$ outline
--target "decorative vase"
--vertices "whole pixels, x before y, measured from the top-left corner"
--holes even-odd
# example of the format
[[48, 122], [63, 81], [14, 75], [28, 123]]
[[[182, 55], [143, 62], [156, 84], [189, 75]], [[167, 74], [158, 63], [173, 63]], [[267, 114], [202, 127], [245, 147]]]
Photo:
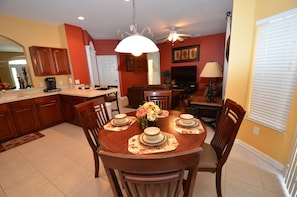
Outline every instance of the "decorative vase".
[[140, 124], [140, 125], [143, 130], [148, 127], [152, 127], [157, 125], [157, 121], [150, 121], [146, 118], [143, 118], [139, 120]]

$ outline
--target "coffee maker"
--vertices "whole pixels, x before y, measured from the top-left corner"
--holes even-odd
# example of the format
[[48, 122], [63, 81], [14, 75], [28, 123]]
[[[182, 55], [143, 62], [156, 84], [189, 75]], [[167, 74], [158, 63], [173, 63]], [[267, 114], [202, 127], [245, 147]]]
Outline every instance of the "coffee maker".
[[56, 81], [55, 77], [47, 77], [49, 78], [45, 78], [45, 81], [47, 89], [44, 89], [45, 92], [53, 92], [61, 90], [60, 88], [56, 88]]

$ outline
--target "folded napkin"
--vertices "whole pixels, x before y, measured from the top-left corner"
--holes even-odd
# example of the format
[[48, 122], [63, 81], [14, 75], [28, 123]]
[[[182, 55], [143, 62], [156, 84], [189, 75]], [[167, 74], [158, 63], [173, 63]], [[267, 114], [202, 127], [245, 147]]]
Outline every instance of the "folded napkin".
[[179, 144], [175, 137], [171, 134], [167, 133], [163, 133], [167, 135], [168, 140], [161, 145], [159, 146], [147, 146], [142, 144], [139, 139], [140, 135], [136, 135], [132, 137], [128, 140], [128, 151], [134, 154], [147, 154], [165, 152], [175, 150], [176, 148]]
[[169, 116], [169, 111], [167, 110], [162, 110], [162, 113], [157, 116], [159, 118], [164, 118], [168, 116]]
[[174, 120], [174, 130], [182, 134], [199, 134], [205, 132], [204, 128], [201, 123], [199, 119], [195, 119], [197, 122], [198, 120], [198, 125], [195, 127], [190, 127], [188, 128], [182, 127], [176, 124], [176, 120], [180, 118], [178, 118]]
[[120, 126], [113, 126], [111, 123], [111, 121], [104, 125], [104, 129], [106, 130], [115, 131], [121, 131], [126, 130], [136, 121], [136, 117], [132, 116], [128, 116], [126, 117], [131, 119], [131, 121], [128, 125]]

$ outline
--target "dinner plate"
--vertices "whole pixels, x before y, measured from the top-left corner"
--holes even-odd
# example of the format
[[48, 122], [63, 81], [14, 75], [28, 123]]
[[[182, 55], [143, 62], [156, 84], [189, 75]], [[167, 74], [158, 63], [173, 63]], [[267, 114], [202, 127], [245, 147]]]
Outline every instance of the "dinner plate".
[[131, 123], [131, 119], [129, 118], [125, 118], [127, 119], [123, 122], [121, 123], [116, 123], [113, 118], [110, 123], [112, 124], [110, 125], [117, 126], [125, 126]]
[[139, 139], [141, 143], [147, 146], [159, 146], [166, 142], [167, 140], [167, 135], [161, 132], [162, 137], [160, 138], [160, 142], [159, 140], [156, 142], [150, 142], [145, 140], [145, 135], [143, 132], [139, 137]]
[[175, 120], [176, 125], [184, 128], [193, 128], [198, 126], [199, 125], [199, 121], [198, 120], [194, 118], [191, 124], [184, 124], [180, 118], [179, 118]]

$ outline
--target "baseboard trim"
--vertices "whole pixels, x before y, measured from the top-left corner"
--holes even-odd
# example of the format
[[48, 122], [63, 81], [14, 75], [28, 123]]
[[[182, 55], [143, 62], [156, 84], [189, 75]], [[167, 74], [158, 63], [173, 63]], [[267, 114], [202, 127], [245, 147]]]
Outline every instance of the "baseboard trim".
[[285, 166], [281, 163], [279, 162], [267, 155], [257, 149], [246, 143], [238, 139], [236, 139], [235, 142], [236, 143], [242, 146], [248, 150], [253, 153], [258, 157], [262, 159], [270, 164], [274, 167], [281, 171], [282, 172], [284, 172]]

